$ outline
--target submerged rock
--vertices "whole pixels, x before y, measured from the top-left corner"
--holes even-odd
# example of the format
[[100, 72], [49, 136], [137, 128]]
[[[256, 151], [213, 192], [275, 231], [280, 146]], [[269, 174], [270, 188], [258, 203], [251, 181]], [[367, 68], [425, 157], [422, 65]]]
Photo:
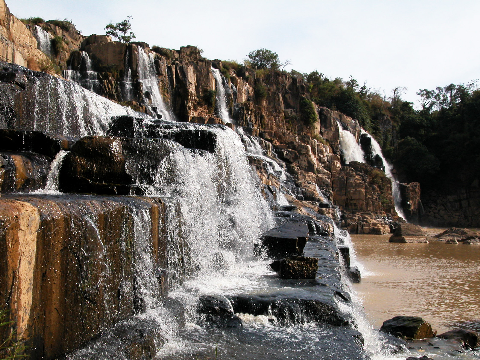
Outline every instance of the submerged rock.
[[480, 346], [480, 338], [479, 334], [475, 332], [470, 330], [460, 329], [455, 329], [442, 334], [438, 335], [439, 338], [448, 339], [453, 339], [457, 340], [462, 343], [462, 346], [468, 349], [474, 349]]

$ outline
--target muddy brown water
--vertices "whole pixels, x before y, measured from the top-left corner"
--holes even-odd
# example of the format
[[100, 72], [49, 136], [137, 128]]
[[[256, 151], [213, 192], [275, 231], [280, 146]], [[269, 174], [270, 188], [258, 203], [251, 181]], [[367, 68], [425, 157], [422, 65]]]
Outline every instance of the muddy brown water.
[[354, 286], [355, 290], [363, 300], [363, 305], [368, 318], [375, 328], [380, 328], [384, 321], [398, 315], [420, 316], [430, 323], [434, 329], [441, 333], [456, 327], [457, 323], [472, 322], [476, 326], [480, 321], [480, 245], [448, 244], [437, 242], [431, 242], [427, 244], [400, 244], [388, 242], [389, 236], [367, 235], [352, 235], [356, 255], [363, 274], [361, 283]]

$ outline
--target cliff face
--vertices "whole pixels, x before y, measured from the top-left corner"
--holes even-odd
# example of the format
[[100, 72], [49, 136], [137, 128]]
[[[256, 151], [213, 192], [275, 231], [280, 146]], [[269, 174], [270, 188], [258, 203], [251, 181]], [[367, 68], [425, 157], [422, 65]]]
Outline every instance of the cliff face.
[[1, 60], [12, 63], [31, 68], [35, 70], [39, 70], [38, 62], [47, 61], [47, 56], [37, 48], [37, 41], [28, 28], [19, 20], [11, 14], [4, 0], [0, 0], [0, 54]]

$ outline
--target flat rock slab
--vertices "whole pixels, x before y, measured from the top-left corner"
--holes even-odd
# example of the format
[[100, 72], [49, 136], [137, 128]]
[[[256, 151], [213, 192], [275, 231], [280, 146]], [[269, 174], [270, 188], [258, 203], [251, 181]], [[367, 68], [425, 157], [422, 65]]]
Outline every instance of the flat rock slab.
[[285, 222], [281, 225], [267, 232], [263, 235], [262, 242], [263, 247], [266, 249], [267, 254], [273, 258], [280, 258], [293, 255], [300, 255], [302, 254], [309, 235], [309, 229], [307, 224], [300, 220], [290, 220]]

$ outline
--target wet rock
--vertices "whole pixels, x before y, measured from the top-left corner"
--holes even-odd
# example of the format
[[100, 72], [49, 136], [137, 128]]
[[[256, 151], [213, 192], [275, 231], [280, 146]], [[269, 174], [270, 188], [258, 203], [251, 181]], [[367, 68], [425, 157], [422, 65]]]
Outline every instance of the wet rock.
[[468, 241], [472, 244], [478, 241], [480, 234], [479, 232], [469, 229], [457, 228], [453, 227], [446, 230], [439, 234], [435, 235], [434, 239], [435, 238], [440, 241], [445, 241], [443, 242], [453, 244], [461, 242], [464, 243]]
[[318, 323], [322, 323], [339, 326], [348, 324], [348, 321], [343, 313], [339, 310], [334, 301], [334, 293], [327, 289], [325, 294], [325, 299], [315, 299], [299, 296], [288, 296], [284, 294], [248, 295], [243, 295], [235, 296], [231, 298], [232, 303], [235, 313], [244, 313], [254, 315], [274, 316], [279, 325], [284, 325], [301, 324], [314, 321]]
[[295, 257], [279, 260], [271, 264], [273, 270], [279, 273], [280, 277], [284, 279], [315, 279], [318, 268], [318, 259], [314, 258], [299, 256], [300, 257]]
[[390, 237], [389, 242], [396, 243], [419, 242], [426, 242], [426, 233], [424, 229], [420, 226], [408, 223], [397, 223], [396, 227], [392, 236]]
[[435, 336], [430, 324], [424, 321], [421, 317], [407, 316], [398, 316], [384, 322], [380, 330], [398, 337], [408, 339], [421, 339], [430, 338]]
[[270, 230], [263, 235], [262, 240], [262, 244], [266, 251], [268, 256], [279, 259], [286, 256], [297, 255], [301, 255], [306, 244], [309, 232], [308, 225], [302, 221], [289, 220], [280, 226]]
[[457, 340], [462, 343], [462, 346], [468, 349], [474, 349], [480, 346], [480, 339], [479, 334], [473, 331], [462, 329], [455, 329], [442, 334], [438, 335], [439, 338], [448, 339], [453, 339]]
[[352, 282], [355, 283], [360, 283], [361, 281], [361, 274], [359, 269], [357, 268], [359, 267], [350, 267], [347, 271], [347, 275]]
[[242, 326], [241, 320], [234, 313], [233, 308], [231, 304], [228, 299], [218, 296], [204, 295], [206, 296], [201, 296], [199, 300], [198, 311], [199, 314], [203, 314], [206, 322], [211, 325], [219, 327], [238, 327]]
[[18, 152], [27, 151], [44, 155], [53, 159], [60, 150], [68, 150], [73, 145], [74, 139], [70, 139], [62, 136], [53, 136], [37, 131], [26, 131], [6, 129], [0, 129], [0, 151]]
[[0, 152], [0, 188], [2, 193], [29, 192], [45, 188], [48, 174], [50, 167], [51, 159], [44, 155], [26, 152], [20, 153], [10, 153]]
[[418, 357], [409, 357], [405, 360], [434, 360], [434, 359], [429, 357], [425, 355], [424, 356]]
[[161, 166], [161, 162], [170, 152], [173, 145], [160, 139], [100, 137], [93, 136], [83, 138], [75, 143], [70, 152], [64, 158], [59, 176], [59, 187], [61, 192], [76, 193], [107, 194], [116, 195], [143, 194], [143, 186], [153, 185], [157, 169]]

